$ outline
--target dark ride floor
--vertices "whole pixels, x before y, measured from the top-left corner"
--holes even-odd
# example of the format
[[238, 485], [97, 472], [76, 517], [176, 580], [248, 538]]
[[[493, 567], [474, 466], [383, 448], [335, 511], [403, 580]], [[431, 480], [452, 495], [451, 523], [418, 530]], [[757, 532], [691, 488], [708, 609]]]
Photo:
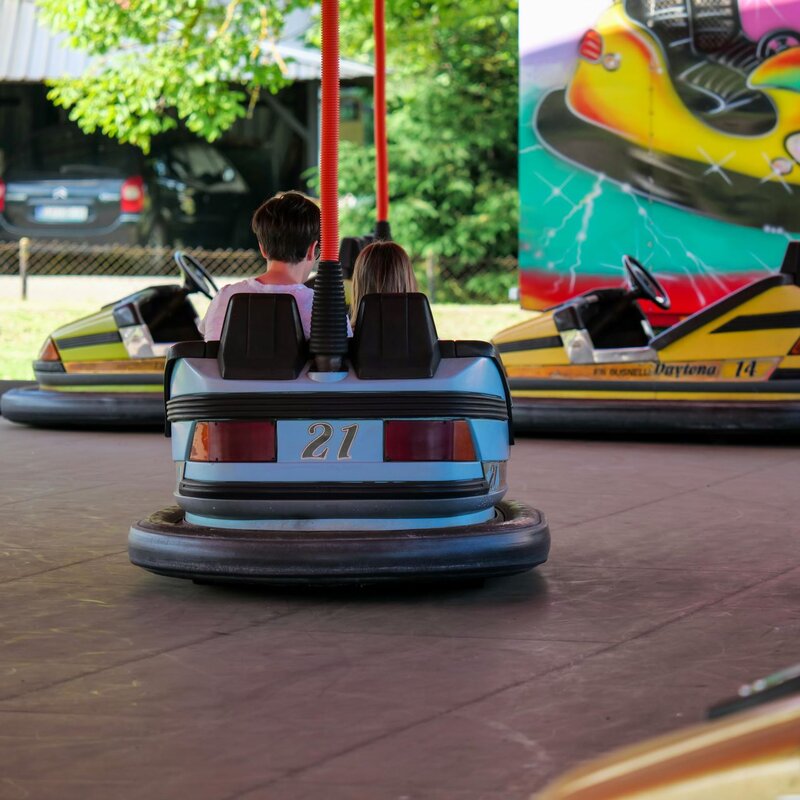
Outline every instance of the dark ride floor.
[[550, 777], [607, 749], [701, 720], [708, 705], [734, 692], [740, 683], [800, 660], [800, 450], [788, 446], [524, 440], [513, 451], [510, 495], [546, 510], [554, 537], [550, 562], [533, 573], [450, 591], [248, 591], [205, 587], [154, 576], [128, 565], [125, 542], [129, 522], [171, 502], [172, 469], [166, 440], [157, 434], [46, 432], [0, 423], [0, 798], [169, 798], [487, 800], [528, 797]]

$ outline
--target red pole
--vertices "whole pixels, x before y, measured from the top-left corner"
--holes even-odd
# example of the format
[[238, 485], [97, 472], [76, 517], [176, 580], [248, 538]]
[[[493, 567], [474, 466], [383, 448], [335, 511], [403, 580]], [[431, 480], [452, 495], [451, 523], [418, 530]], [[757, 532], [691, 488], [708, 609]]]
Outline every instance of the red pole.
[[321, 260], [337, 262], [339, 257], [338, 203], [338, 180], [339, 114], [339, 0], [322, 0], [321, 19], [322, 49], [321, 64], [321, 143], [320, 152]]
[[388, 167], [388, 156], [386, 126], [386, 98], [385, 85], [386, 67], [385, 14], [385, 0], [373, 0], [375, 61], [374, 88], [374, 135], [376, 154], [376, 205], [377, 219], [379, 223], [389, 221]]
[[336, 372], [341, 370], [347, 350], [346, 308], [341, 266], [339, 258], [338, 194], [339, 102], [339, 0], [322, 0], [321, 107], [320, 176], [321, 225], [320, 238], [321, 259], [315, 281], [311, 323], [310, 350], [314, 360], [314, 370], [321, 372]]

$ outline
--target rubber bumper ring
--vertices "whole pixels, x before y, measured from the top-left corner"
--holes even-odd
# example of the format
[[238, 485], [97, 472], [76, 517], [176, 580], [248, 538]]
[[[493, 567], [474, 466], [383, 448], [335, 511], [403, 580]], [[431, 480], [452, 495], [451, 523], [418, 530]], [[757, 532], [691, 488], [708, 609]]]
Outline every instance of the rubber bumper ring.
[[0, 397], [0, 414], [13, 422], [39, 427], [62, 428], [127, 428], [158, 429], [164, 426], [164, 400], [161, 392], [102, 393], [98, 392], [66, 392], [40, 389], [37, 385], [9, 390]]
[[621, 400], [561, 400], [514, 398], [512, 395], [514, 432], [518, 434], [622, 434], [626, 436], [692, 433], [703, 433], [742, 436], [758, 434], [800, 434], [800, 403], [774, 401], [754, 403], [742, 402], [668, 402]]
[[491, 577], [527, 571], [547, 560], [550, 544], [549, 529], [544, 514], [521, 503], [503, 501], [495, 507], [495, 519], [475, 525], [425, 530], [296, 532], [260, 530], [233, 530], [197, 526], [185, 522], [182, 509], [172, 505], [133, 525], [129, 534], [129, 556], [132, 563], [157, 574], [206, 582], [265, 582], [279, 584], [339, 584], [430, 579]]

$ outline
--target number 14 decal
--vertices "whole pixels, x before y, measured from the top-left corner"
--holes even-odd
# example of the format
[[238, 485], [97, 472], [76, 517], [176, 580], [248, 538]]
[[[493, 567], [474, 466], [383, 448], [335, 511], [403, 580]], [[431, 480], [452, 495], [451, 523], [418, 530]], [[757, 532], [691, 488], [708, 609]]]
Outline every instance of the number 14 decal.
[[756, 372], [757, 363], [754, 359], [749, 361], [739, 361], [736, 370], [735, 377], [744, 377], [742, 376], [756, 377]]
[[[329, 449], [326, 445], [334, 435], [335, 428], [328, 423], [318, 422], [310, 425], [307, 432], [313, 437], [303, 450], [301, 456], [301, 460], [327, 460]], [[351, 424], [340, 428], [343, 437], [336, 456], [337, 460], [347, 460], [351, 458], [350, 452], [358, 430], [358, 424]]]

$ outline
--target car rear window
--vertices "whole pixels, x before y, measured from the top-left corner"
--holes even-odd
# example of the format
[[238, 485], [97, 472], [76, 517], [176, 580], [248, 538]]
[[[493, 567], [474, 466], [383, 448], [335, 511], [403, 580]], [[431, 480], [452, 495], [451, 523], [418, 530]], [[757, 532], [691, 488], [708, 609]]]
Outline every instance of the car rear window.
[[229, 160], [214, 148], [201, 142], [189, 142], [172, 146], [170, 153], [171, 166], [179, 178], [183, 180], [190, 180], [195, 179], [208, 184], [231, 182], [238, 178], [238, 173]]
[[76, 177], [113, 177], [130, 175], [139, 172], [140, 154], [135, 148], [117, 143], [102, 136], [62, 137], [52, 135], [34, 137], [26, 148], [18, 152], [10, 159], [6, 175], [10, 179], [28, 176], [63, 178]]

